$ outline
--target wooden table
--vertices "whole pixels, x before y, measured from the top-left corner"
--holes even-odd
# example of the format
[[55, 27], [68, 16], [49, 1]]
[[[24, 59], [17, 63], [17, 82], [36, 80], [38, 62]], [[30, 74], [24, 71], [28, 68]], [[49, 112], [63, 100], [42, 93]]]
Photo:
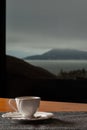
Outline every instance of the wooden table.
[[[40, 106], [39, 110], [42, 111], [47, 111], [51, 112], [54, 111], [52, 112], [65, 111], [87, 111], [87, 104], [79, 103], [74, 103], [60, 102], [56, 102], [46, 101], [42, 101], [40, 102]], [[8, 111], [13, 111], [8, 104], [9, 99], [7, 98], [0, 98], [0, 112], [8, 112], [6, 111], [10, 112]]]

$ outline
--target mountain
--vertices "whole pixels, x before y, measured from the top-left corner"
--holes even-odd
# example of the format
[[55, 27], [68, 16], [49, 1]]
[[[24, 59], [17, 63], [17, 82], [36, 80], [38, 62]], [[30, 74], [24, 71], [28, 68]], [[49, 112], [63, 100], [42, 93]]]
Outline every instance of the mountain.
[[28, 60], [32, 59], [31, 60], [39, 59], [37, 60], [48, 60], [46, 59], [51, 60], [64, 59], [80, 59], [78, 60], [83, 59], [87, 59], [87, 52], [85, 51], [76, 50], [72, 49], [53, 49], [41, 55], [37, 55], [24, 57], [24, 59]]
[[[48, 91], [50, 91], [50, 84], [51, 86], [52, 84], [54, 90], [54, 86], [56, 83], [51, 81], [51, 80], [55, 80], [58, 78], [53, 74], [52, 74], [44, 69], [40, 67], [37, 67], [26, 62], [21, 59], [17, 58], [12, 56], [6, 55], [6, 86], [5, 86], [7, 91], [5, 92], [7, 93], [3, 93], [3, 97], [16, 98], [14, 97], [25, 96], [40, 96], [42, 100], [43, 99], [49, 98], [50, 94], [49, 96], [50, 92], [49, 92], [49, 94], [48, 95]], [[52, 96], [53, 94], [53, 89], [52, 91]], [[54, 96], [53, 97], [54, 99]]]
[[19, 78], [23, 79], [24, 78], [29, 80], [30, 79], [48, 79], [52, 78], [52, 79], [57, 77], [55, 75], [40, 67], [35, 67], [37, 66], [31, 65], [31, 64], [26, 62], [23, 60], [19, 58], [14, 57], [9, 55], [7, 55], [6, 57], [6, 61], [7, 65], [6, 63], [7, 76], [10, 81], [11, 78], [11, 80], [15, 79], [19, 79]]

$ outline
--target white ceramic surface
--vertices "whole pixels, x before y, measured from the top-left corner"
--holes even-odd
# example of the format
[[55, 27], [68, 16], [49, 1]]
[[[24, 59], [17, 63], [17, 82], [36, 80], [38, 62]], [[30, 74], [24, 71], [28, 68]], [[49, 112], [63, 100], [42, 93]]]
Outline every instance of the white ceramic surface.
[[54, 115], [53, 113], [47, 112], [36, 112], [32, 118], [27, 117], [23, 117], [20, 113], [16, 112], [7, 112], [9, 113], [2, 114], [3, 119], [4, 118], [6, 118], [16, 121], [24, 121], [22, 120], [27, 121], [34, 121], [37, 120], [35, 121], [39, 120], [43, 120], [52, 118]]
[[[37, 110], [38, 110], [40, 103], [40, 97], [29, 96], [26, 96], [22, 97], [16, 97], [15, 99], [11, 99], [9, 100], [9, 104], [15, 111], [20, 113], [21, 114], [25, 117], [32, 117]], [[16, 103], [17, 108], [16, 109], [13, 102], [15, 101]]]

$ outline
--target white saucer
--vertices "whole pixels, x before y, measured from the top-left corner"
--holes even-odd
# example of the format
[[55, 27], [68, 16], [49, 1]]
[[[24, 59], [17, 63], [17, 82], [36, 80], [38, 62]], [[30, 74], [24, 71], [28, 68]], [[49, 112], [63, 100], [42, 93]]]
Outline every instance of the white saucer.
[[35, 116], [31, 118], [25, 117], [23, 117], [20, 113], [16, 112], [7, 112], [9, 113], [2, 114], [3, 119], [4, 118], [6, 118], [16, 121], [32, 121], [43, 120], [52, 118], [54, 116], [53, 113], [47, 112], [37, 112], [33, 115]]

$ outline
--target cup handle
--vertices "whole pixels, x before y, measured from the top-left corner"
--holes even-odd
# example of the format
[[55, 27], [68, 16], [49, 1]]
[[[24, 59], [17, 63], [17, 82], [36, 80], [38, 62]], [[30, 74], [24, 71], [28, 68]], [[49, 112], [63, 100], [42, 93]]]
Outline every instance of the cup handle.
[[14, 105], [15, 99], [9, 99], [9, 102], [8, 102], [12, 109], [17, 112], [18, 111], [16, 107]]

